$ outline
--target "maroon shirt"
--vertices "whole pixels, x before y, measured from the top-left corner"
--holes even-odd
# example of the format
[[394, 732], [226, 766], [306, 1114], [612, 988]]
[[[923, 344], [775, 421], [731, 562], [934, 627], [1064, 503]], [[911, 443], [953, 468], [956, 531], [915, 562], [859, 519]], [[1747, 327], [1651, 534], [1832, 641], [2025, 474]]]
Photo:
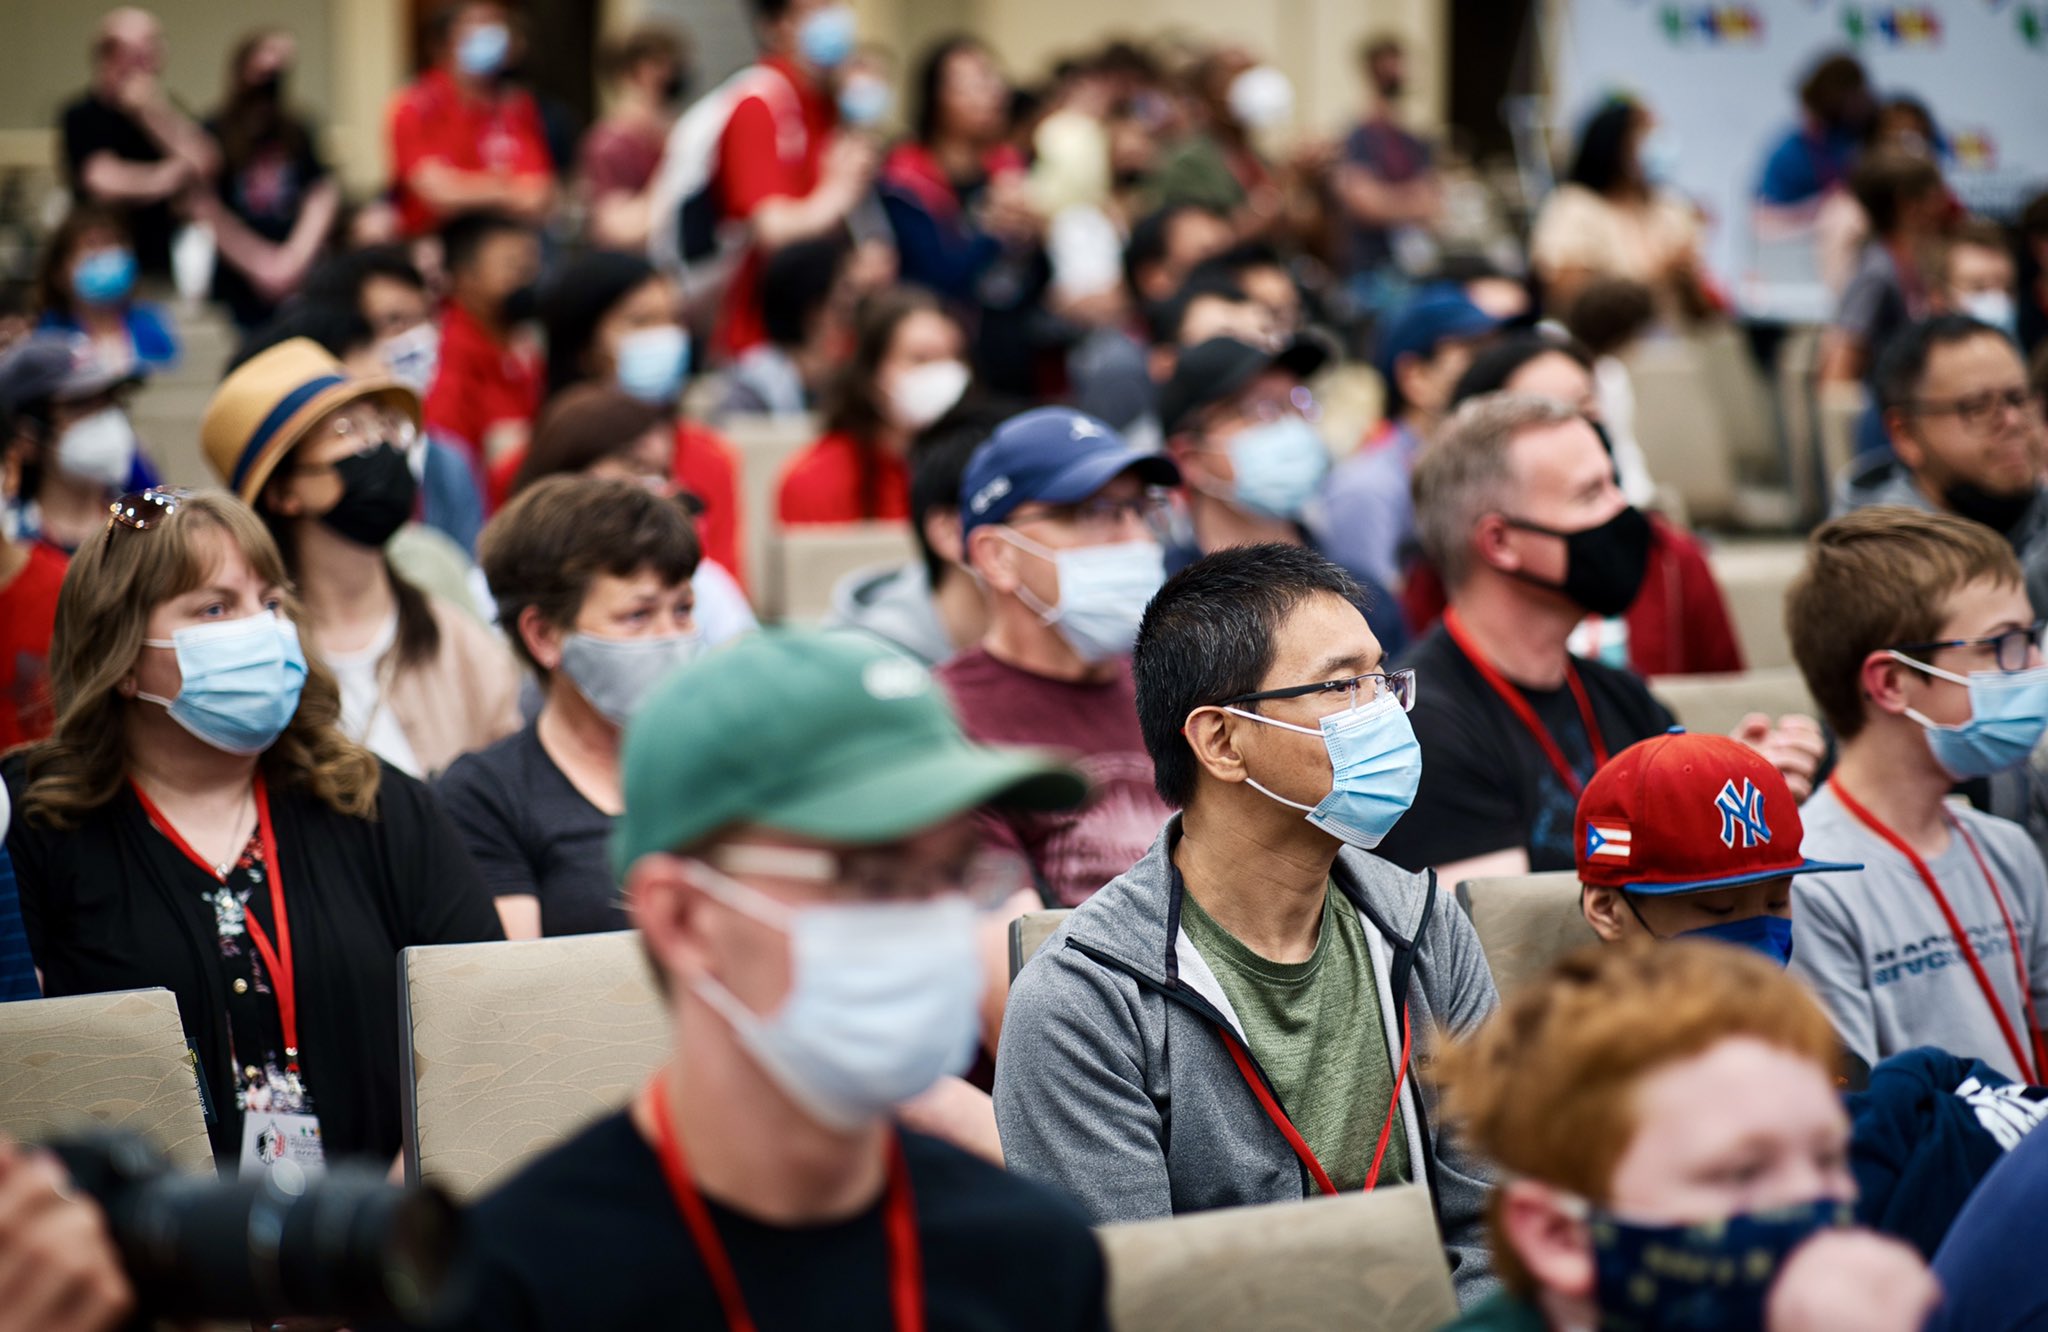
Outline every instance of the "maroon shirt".
[[948, 692], [966, 735], [981, 743], [1026, 745], [1062, 749], [1091, 783], [1091, 796], [1080, 810], [1056, 812], [992, 811], [983, 815], [984, 832], [992, 846], [1017, 851], [1031, 864], [1048, 896], [1061, 906], [1075, 906], [1145, 856], [1171, 812], [1154, 788], [1152, 764], [1144, 746], [1135, 708], [1134, 687], [1128, 658], [1120, 660], [1118, 673], [1106, 683], [1075, 683], [1050, 679], [1008, 666], [976, 646], [937, 668], [936, 677]]

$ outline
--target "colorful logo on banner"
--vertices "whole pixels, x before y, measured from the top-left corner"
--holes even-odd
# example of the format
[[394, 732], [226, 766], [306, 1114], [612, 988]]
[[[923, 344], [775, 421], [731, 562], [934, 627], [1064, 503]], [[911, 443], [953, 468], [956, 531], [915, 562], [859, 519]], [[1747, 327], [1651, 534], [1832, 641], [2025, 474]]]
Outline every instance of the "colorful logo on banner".
[[1955, 130], [1949, 138], [1955, 164], [1960, 170], [1985, 171], [1996, 169], [1998, 162], [1997, 142], [1988, 129], [1977, 127]]
[[1942, 20], [1932, 7], [1924, 6], [1892, 6], [1864, 7], [1851, 5], [1844, 8], [1842, 18], [1845, 31], [1851, 42], [1879, 41], [1889, 45], [1905, 47], [1939, 45], [1942, 37]]
[[1695, 42], [1713, 45], [1759, 44], [1763, 39], [1766, 24], [1762, 14], [1754, 5], [1724, 4], [1720, 5], [1665, 5], [1660, 12], [1660, 22], [1667, 37], [1674, 45]]

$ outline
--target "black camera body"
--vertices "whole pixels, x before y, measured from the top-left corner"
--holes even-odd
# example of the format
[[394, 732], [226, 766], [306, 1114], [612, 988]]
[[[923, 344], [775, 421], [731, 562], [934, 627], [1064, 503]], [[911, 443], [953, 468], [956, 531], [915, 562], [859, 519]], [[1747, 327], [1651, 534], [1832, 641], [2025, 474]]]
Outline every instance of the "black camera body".
[[436, 1189], [394, 1187], [372, 1166], [343, 1164], [311, 1177], [288, 1169], [224, 1182], [176, 1173], [156, 1149], [137, 1134], [111, 1131], [77, 1135], [47, 1144], [80, 1188], [102, 1207], [144, 1319], [261, 1321], [290, 1317], [355, 1322], [382, 1320], [425, 1321], [445, 1312], [458, 1245], [461, 1215], [452, 1201]]

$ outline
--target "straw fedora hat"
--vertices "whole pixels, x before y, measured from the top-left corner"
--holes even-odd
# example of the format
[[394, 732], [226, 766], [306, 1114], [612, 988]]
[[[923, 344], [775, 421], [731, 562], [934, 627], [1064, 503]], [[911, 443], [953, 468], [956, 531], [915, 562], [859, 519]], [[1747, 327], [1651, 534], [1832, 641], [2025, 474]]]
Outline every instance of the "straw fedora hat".
[[252, 505], [281, 460], [299, 443], [310, 426], [330, 411], [369, 397], [420, 424], [420, 402], [414, 391], [384, 377], [351, 377], [344, 366], [309, 338], [294, 338], [272, 347], [247, 360], [223, 381], [207, 405], [200, 427], [201, 447], [215, 473], [238, 496]]

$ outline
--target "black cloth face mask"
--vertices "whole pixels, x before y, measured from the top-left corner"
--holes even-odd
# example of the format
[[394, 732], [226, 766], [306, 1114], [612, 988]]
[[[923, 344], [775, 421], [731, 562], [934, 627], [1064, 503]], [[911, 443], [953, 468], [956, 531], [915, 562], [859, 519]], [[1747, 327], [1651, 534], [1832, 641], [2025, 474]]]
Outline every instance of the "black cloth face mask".
[[1632, 606], [1644, 582], [1652, 537], [1649, 520], [1635, 507], [1625, 507], [1604, 523], [1570, 533], [1504, 515], [1507, 526], [1563, 539], [1567, 547], [1567, 571], [1561, 584], [1518, 571], [1514, 575], [1524, 581], [1559, 592], [1588, 613], [1603, 617], [1620, 616]]
[[419, 485], [406, 454], [388, 441], [331, 464], [345, 487], [341, 499], [318, 520], [343, 538], [368, 547], [381, 548], [412, 515]]
[[2010, 535], [2035, 504], [2039, 491], [2031, 487], [2014, 494], [2001, 495], [1986, 491], [1971, 483], [1958, 481], [1942, 491], [1942, 499], [1949, 509], [1958, 515], [1989, 527], [2003, 535]]

